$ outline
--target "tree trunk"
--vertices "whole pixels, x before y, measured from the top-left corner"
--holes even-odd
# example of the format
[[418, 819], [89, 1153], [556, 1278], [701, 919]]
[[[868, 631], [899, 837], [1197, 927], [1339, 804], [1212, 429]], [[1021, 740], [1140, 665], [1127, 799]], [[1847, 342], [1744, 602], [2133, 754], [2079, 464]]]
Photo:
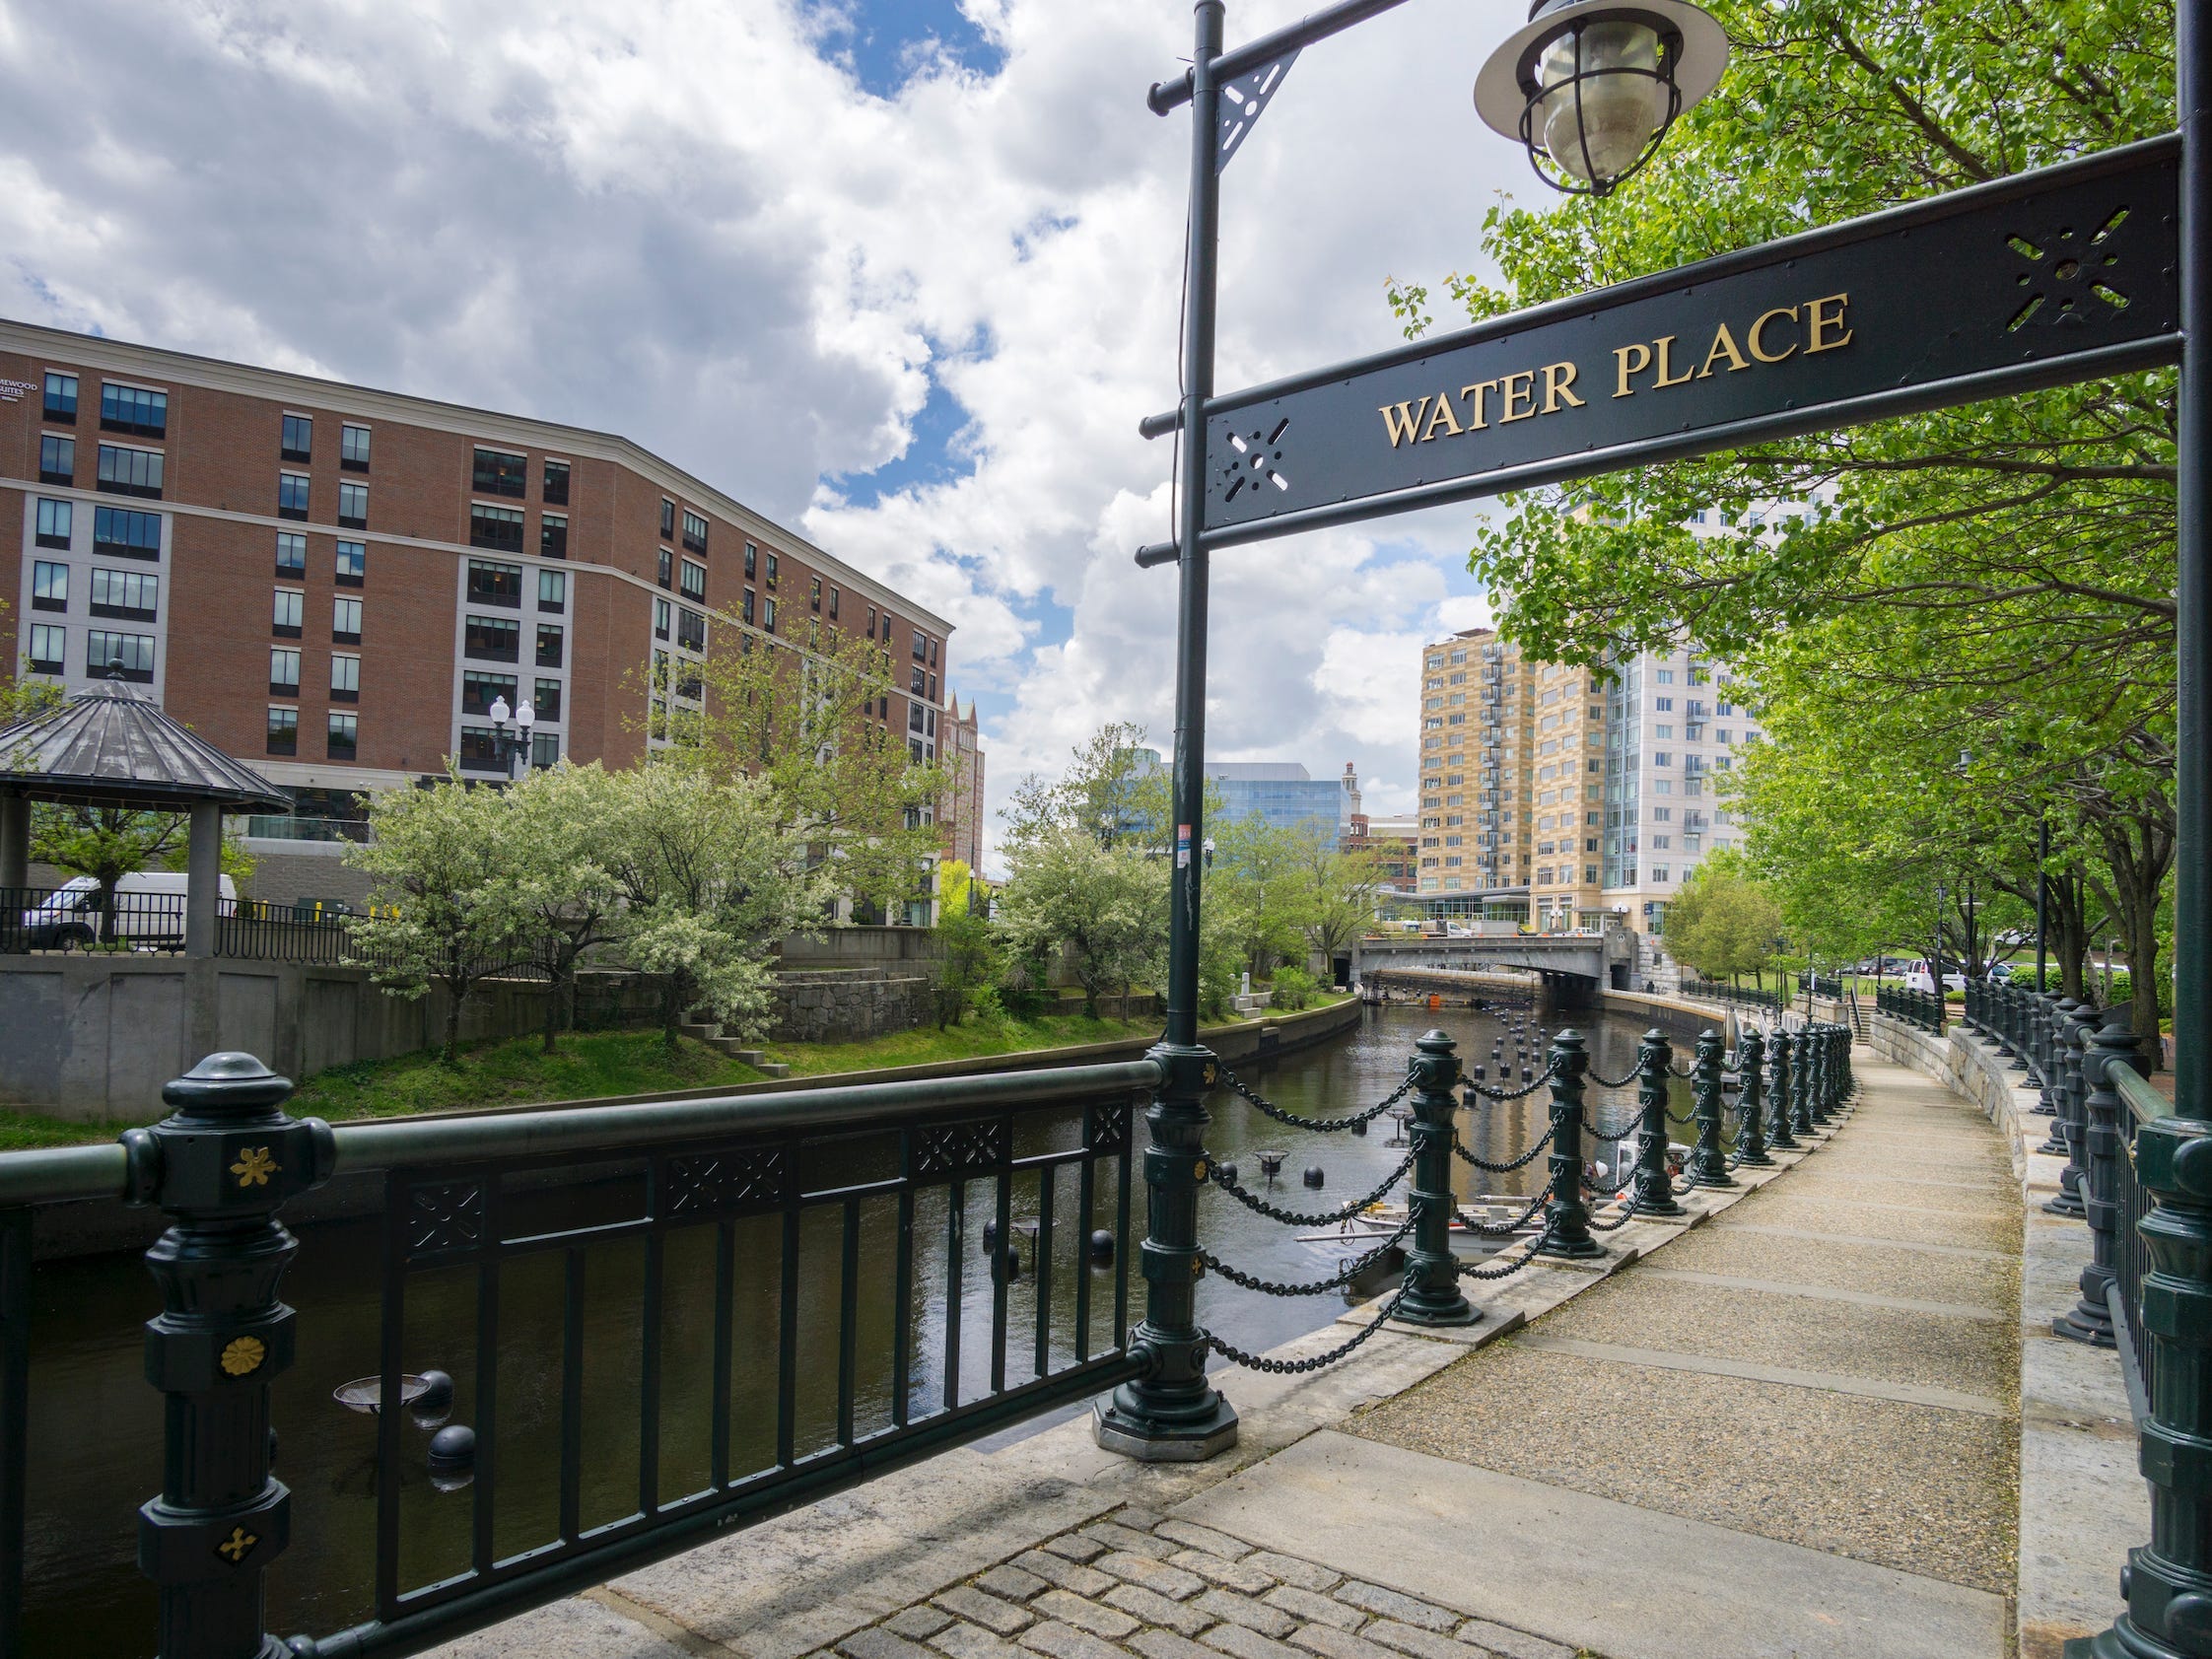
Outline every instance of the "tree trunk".
[[557, 1033], [560, 1017], [560, 1005], [563, 980], [557, 964], [552, 971], [545, 1002], [542, 1041], [542, 1053], [551, 1055], [557, 1052]]
[[2115, 816], [2098, 823], [2114, 884], [2107, 906], [2116, 914], [2128, 953], [2133, 1026], [2148, 1070], [2156, 1071], [2163, 1064], [2158, 992], [2159, 960], [2157, 918], [2161, 889], [2174, 855], [2174, 825], [2162, 799], [2153, 809], [2155, 815]]
[[467, 981], [455, 978], [445, 981], [448, 1000], [444, 1038], [441, 1054], [441, 1064], [447, 1067], [457, 1067], [457, 1039], [462, 1002], [467, 992]]

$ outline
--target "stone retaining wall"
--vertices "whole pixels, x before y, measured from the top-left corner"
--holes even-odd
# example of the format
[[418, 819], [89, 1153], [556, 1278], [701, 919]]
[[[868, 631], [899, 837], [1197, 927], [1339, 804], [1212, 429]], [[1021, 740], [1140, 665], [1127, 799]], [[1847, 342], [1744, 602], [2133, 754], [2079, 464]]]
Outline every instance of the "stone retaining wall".
[[771, 1041], [788, 1043], [844, 1043], [909, 1030], [930, 1022], [935, 1017], [934, 979], [930, 973], [880, 967], [785, 971], [779, 974]]
[[1942, 1037], [1879, 1012], [1869, 1019], [1868, 1041], [1878, 1054], [1941, 1082], [1973, 1105], [2005, 1134], [2016, 1179], [2026, 1176], [2030, 1149], [2043, 1142], [2049, 1132], [2049, 1120], [2035, 1114], [2040, 1091], [2026, 1085], [2024, 1071], [2014, 1071], [1997, 1047], [1979, 1038], [1962, 1022], [1951, 1023]]

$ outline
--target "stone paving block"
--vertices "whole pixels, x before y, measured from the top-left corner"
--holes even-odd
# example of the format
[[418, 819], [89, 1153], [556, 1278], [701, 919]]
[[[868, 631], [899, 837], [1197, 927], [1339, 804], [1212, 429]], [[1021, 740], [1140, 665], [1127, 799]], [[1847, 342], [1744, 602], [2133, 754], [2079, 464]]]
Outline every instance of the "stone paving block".
[[1056, 1659], [1125, 1659], [1120, 1650], [1088, 1632], [1055, 1621], [1036, 1624], [1019, 1638], [1026, 1647]]
[[1267, 1604], [1302, 1620], [1327, 1624], [1346, 1630], [1357, 1629], [1369, 1617], [1361, 1610], [1337, 1602], [1328, 1597], [1292, 1585], [1279, 1585], [1262, 1598]]
[[[1059, 1587], [1081, 1595], [1100, 1596], [1115, 1583], [1115, 1579], [1093, 1567], [1041, 1551], [1028, 1551], [1015, 1557], [1013, 1564]], [[1091, 1559], [1103, 1554], [1103, 1550], [1094, 1550]]]
[[1101, 1521], [1084, 1529], [1084, 1535], [1104, 1546], [1107, 1550], [1135, 1554], [1162, 1560], [1179, 1551], [1183, 1547], [1171, 1540], [1159, 1538], [1108, 1521]]
[[1002, 1635], [1010, 1635], [1032, 1623], [1036, 1616], [1025, 1609], [976, 1588], [962, 1585], [940, 1592], [934, 1599], [937, 1605], [958, 1617], [972, 1621]]
[[1387, 1620], [1376, 1620], [1366, 1625], [1360, 1634], [1370, 1641], [1394, 1650], [1408, 1659], [1492, 1659], [1491, 1649], [1470, 1647], [1448, 1635]]
[[1097, 1602], [1055, 1588], [1037, 1598], [1033, 1609], [1041, 1616], [1069, 1624], [1110, 1639], [1121, 1639], [1139, 1627], [1139, 1620]]
[[1131, 1637], [1128, 1645], [1150, 1659], [1216, 1659], [1215, 1651], [1166, 1629], [1147, 1628]]
[[1109, 1605], [1133, 1616], [1143, 1624], [1163, 1625], [1185, 1636], [1194, 1636], [1214, 1621], [1191, 1603], [1177, 1603], [1138, 1586], [1125, 1584], [1116, 1586], [1104, 1599]]
[[883, 1627], [900, 1636], [918, 1641], [928, 1639], [953, 1622], [950, 1616], [930, 1606], [919, 1606], [907, 1609], [883, 1622]]
[[1237, 1659], [1305, 1659], [1304, 1655], [1298, 1650], [1238, 1624], [1222, 1624], [1212, 1627], [1203, 1638], [1208, 1644]]
[[976, 1625], [960, 1622], [955, 1622], [932, 1638], [932, 1644], [952, 1659], [1021, 1659], [1021, 1651], [998, 1636]]
[[1106, 1546], [1076, 1532], [1045, 1541], [1039, 1548], [1077, 1563], [1087, 1563], [1105, 1552]]
[[1193, 1572], [1216, 1584], [1250, 1595], [1260, 1595], [1279, 1582], [1274, 1576], [1246, 1562], [1228, 1560], [1200, 1550], [1185, 1550], [1168, 1558], [1168, 1564]]
[[1394, 1659], [1388, 1651], [1331, 1624], [1314, 1624], [1301, 1626], [1288, 1637], [1290, 1643], [1324, 1659]]
[[1505, 1659], [1577, 1659], [1573, 1648], [1480, 1619], [1474, 1619], [1461, 1624], [1456, 1633], [1461, 1640], [1491, 1650]]
[[1273, 1637], [1286, 1636], [1299, 1622], [1279, 1610], [1229, 1591], [1210, 1588], [1192, 1604], [1196, 1610]]
[[878, 1625], [858, 1631], [838, 1643], [838, 1650], [852, 1659], [931, 1659], [926, 1650]]
[[1166, 1518], [1161, 1512], [1145, 1507], [1132, 1504], [1125, 1506], [1105, 1518], [1109, 1521], [1141, 1531], [1152, 1531]]
[[1204, 1580], [1189, 1572], [1149, 1556], [1115, 1550], [1097, 1559], [1098, 1568], [1121, 1579], [1152, 1589], [1172, 1600], [1186, 1600], [1206, 1587]]
[[1017, 1565], [1007, 1563], [995, 1568], [976, 1579], [979, 1587], [994, 1594], [1015, 1601], [1027, 1600], [1048, 1588], [1048, 1580]]
[[1189, 1548], [1201, 1551], [1225, 1559], [1238, 1559], [1252, 1553], [1253, 1547], [1218, 1531], [1182, 1520], [1170, 1518], [1152, 1529], [1156, 1536], [1173, 1540]]
[[1351, 1604], [1375, 1615], [1436, 1631], [1450, 1630], [1459, 1617], [1447, 1611], [1382, 1586], [1352, 1579], [1337, 1587], [1333, 1594], [1340, 1601]]
[[1282, 1582], [1307, 1591], [1326, 1592], [1342, 1581], [1344, 1574], [1299, 1558], [1260, 1549], [1247, 1558], [1250, 1564], [1271, 1573]]

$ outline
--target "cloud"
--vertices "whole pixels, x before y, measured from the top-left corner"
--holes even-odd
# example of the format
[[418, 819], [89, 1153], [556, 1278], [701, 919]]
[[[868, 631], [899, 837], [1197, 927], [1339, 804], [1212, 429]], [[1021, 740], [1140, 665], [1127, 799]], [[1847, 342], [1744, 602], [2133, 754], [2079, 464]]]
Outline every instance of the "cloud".
[[[1143, 88], [1178, 71], [1190, 43], [1185, 0], [972, 0], [902, 38], [899, 8], [772, 0], [570, 0], [557, 10], [476, 0], [0, 1], [0, 313], [619, 431], [812, 536], [955, 621], [951, 683], [982, 698], [994, 806], [1026, 770], [1053, 767], [1100, 720], [1137, 719], [1165, 740], [1172, 723], [1176, 573], [1135, 570], [1130, 552], [1168, 533], [1170, 446], [1138, 439], [1137, 418], [1174, 402], [1188, 120], [1146, 111]], [[1467, 90], [1484, 52], [1522, 17], [1518, 0], [1403, 8], [1305, 52], [1224, 178], [1218, 382], [1224, 389], [1394, 343], [1382, 283], [1469, 267], [1481, 215], [1501, 189], [1530, 193], [1524, 162], [1475, 123]], [[1210, 752], [1305, 761], [1322, 775], [1357, 760], [1375, 809], [1412, 800], [1417, 643], [1483, 614], [1463, 562], [1475, 509], [1224, 551], [1213, 562]], [[1290, 20], [1308, 0], [1237, 6], [1232, 40]]]

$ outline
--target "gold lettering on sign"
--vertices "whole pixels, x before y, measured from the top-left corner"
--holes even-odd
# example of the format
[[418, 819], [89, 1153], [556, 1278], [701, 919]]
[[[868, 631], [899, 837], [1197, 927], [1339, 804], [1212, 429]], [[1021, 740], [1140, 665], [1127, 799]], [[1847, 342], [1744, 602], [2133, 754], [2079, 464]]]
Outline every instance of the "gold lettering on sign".
[[[1809, 302], [1809, 341], [1806, 348], [1808, 355], [1840, 348], [1850, 343], [1854, 332], [1844, 327], [1843, 310], [1849, 304], [1846, 293], [1833, 295]], [[1825, 340], [1823, 332], [1843, 329], [1840, 339]], [[1829, 308], [1833, 308], [1833, 314], [1829, 314]]]
[[1462, 430], [1455, 415], [1448, 395], [1439, 392], [1435, 399], [1433, 412], [1422, 435], [1422, 442], [1430, 441], [1438, 435], [1438, 427], [1442, 427], [1447, 435], [1456, 436], [1461, 434]]
[[1577, 377], [1577, 368], [1572, 362], [1560, 362], [1546, 366], [1543, 372], [1546, 383], [1544, 414], [1555, 413], [1562, 400], [1573, 407], [1585, 407], [1585, 400], [1570, 389]]
[[1395, 449], [1402, 442], [1413, 443], [1419, 441], [1421, 424], [1430, 399], [1424, 395], [1417, 405], [1411, 406], [1406, 402], [1382, 406], [1379, 411], [1383, 416], [1391, 445]]
[[1715, 361], [1725, 355], [1731, 373], [1751, 368], [1750, 362], [1739, 349], [1726, 323], [1722, 322], [1718, 328], [1712, 345], [1697, 378], [1708, 378], [1713, 374]]
[[1488, 391], [1500, 383], [1495, 380], [1486, 380], [1462, 387], [1459, 395], [1472, 398], [1472, 416], [1468, 424], [1469, 430], [1484, 430], [1489, 425], [1486, 415], [1486, 399]]
[[[1506, 376], [1503, 380], [1503, 410], [1500, 416], [1500, 425], [1529, 418], [1537, 413], [1534, 404], [1534, 371]], [[1517, 400], [1529, 406], [1515, 412]]]
[[1671, 351], [1676, 339], [1673, 334], [1654, 341], [1657, 363], [1655, 388], [1665, 388], [1686, 383], [1694, 378], [1694, 372], [1685, 370], [1681, 375], [1670, 378], [1671, 362]]
[[1619, 370], [1617, 390], [1613, 395], [1617, 398], [1632, 395], [1633, 389], [1629, 383], [1631, 377], [1649, 368], [1652, 360], [1651, 347], [1639, 342], [1615, 350]]
[[1763, 313], [1755, 321], [1747, 335], [1747, 343], [1752, 354], [1760, 363], [1772, 364], [1782, 362], [1800, 349], [1794, 340], [1786, 349], [1778, 353], [1770, 353], [1763, 348], [1763, 334], [1769, 322], [1778, 317], [1785, 317], [1794, 323], [1800, 314], [1798, 306], [1771, 310]]

